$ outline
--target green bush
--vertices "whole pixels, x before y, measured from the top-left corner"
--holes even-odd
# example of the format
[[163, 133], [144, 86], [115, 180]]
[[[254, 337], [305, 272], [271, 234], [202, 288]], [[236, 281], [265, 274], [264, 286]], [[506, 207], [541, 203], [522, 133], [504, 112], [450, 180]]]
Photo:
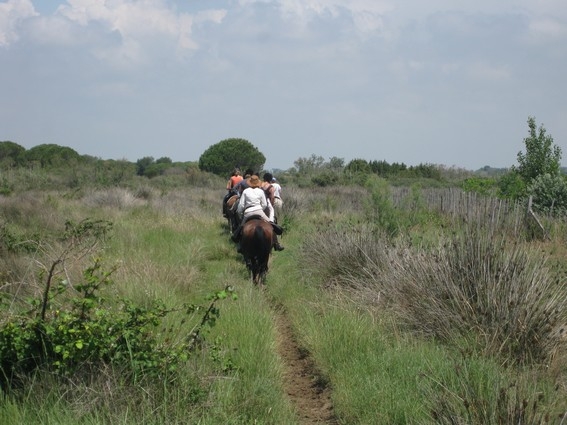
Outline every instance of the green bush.
[[[141, 376], [154, 375], [163, 379], [175, 372], [195, 348], [202, 326], [214, 324], [219, 312], [214, 302], [226, 297], [229, 290], [221, 291], [211, 297], [211, 304], [208, 308], [194, 305], [184, 305], [169, 309], [157, 299], [148, 307], [139, 306], [124, 298], [112, 306], [103, 296], [103, 287], [112, 283], [110, 279], [111, 273], [102, 270], [100, 262], [96, 261], [93, 266], [84, 271], [84, 282], [71, 288], [65, 280], [61, 280], [52, 290], [47, 300], [30, 299], [27, 310], [4, 318], [0, 326], [0, 385], [5, 388], [16, 387], [22, 378], [39, 370], [50, 370], [58, 375], [67, 376], [89, 373], [94, 373], [105, 365], [111, 365], [123, 371], [124, 375], [134, 382]], [[203, 317], [186, 337], [179, 340], [161, 336], [163, 318], [176, 311], [185, 316], [178, 323], [182, 324], [189, 320], [195, 321], [196, 313], [203, 312]], [[67, 295], [66, 300], [56, 306], [53, 298]], [[165, 334], [178, 335], [179, 331], [169, 328]]]
[[[121, 371], [125, 379], [135, 382], [142, 377], [154, 376], [163, 379], [174, 376], [177, 369], [198, 346], [204, 327], [214, 325], [219, 312], [216, 302], [227, 297], [232, 291], [230, 287], [211, 295], [209, 307], [189, 304], [168, 308], [158, 299], [145, 306], [140, 306], [125, 298], [110, 302], [105, 295], [105, 289], [113, 283], [111, 277], [117, 267], [105, 272], [99, 259], [95, 259], [93, 264], [84, 270], [81, 281], [71, 284], [66, 273], [70, 261], [87, 255], [106, 237], [111, 225], [104, 221], [84, 220], [77, 224], [67, 222], [64, 234], [62, 252], [52, 258], [40, 273], [43, 283], [41, 293], [32, 293], [27, 299], [16, 302], [17, 295], [4, 294], [0, 299], [6, 303], [0, 317], [0, 387], [7, 390], [18, 387], [28, 377], [39, 371], [49, 371], [57, 376], [82, 376], [86, 378], [109, 366]], [[165, 328], [162, 320], [173, 314], [178, 325]]]
[[533, 205], [535, 209], [541, 212], [558, 215], [563, 215], [567, 213], [567, 181], [565, 176], [559, 175], [543, 174], [534, 178], [528, 188], [528, 194], [533, 196]]

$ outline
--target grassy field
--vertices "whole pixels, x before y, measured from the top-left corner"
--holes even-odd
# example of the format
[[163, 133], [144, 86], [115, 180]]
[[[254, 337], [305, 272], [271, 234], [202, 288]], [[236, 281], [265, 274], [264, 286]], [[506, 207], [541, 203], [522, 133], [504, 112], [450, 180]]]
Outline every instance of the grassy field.
[[[100, 289], [105, 306], [114, 306], [124, 299], [150, 314], [157, 299], [170, 310], [153, 330], [157, 347], [178, 347], [198, 330], [199, 336], [185, 357], [160, 373], [130, 372], [128, 366], [85, 362], [95, 373], [84, 373], [86, 366], [61, 377], [50, 366], [24, 375], [16, 388], [4, 388], [0, 408], [0, 424], [305, 424], [316, 423], [288, 393], [290, 368], [278, 347], [291, 344], [278, 322], [283, 318], [289, 325], [301, 353], [314, 364], [312, 380], [329, 394], [332, 412], [322, 424], [456, 424], [561, 423], [565, 420], [567, 385], [565, 346], [561, 334], [565, 320], [565, 283], [561, 258], [563, 241], [501, 240], [498, 230], [473, 232], [452, 226], [451, 221], [420, 207], [406, 215], [389, 202], [381, 183], [369, 188], [289, 189], [285, 213], [281, 220], [286, 229], [282, 241], [287, 250], [273, 254], [265, 290], [253, 286], [229, 236], [219, 205], [224, 192], [198, 187], [159, 189], [109, 189], [97, 192], [46, 192], [17, 194], [0, 200], [3, 235], [1, 254], [2, 275], [1, 325], [18, 320], [26, 311], [28, 298], [42, 299], [50, 266], [63, 264], [53, 282], [80, 282], [83, 271], [97, 258], [112, 275], [113, 284]], [[61, 239], [66, 220], [78, 223], [87, 218], [112, 222], [110, 233], [75, 255]], [[40, 249], [21, 249], [30, 240], [40, 240]], [[210, 305], [217, 309], [213, 320], [202, 320]], [[55, 314], [58, 298], [54, 296], [48, 310]], [[542, 250], [553, 256], [542, 260]]]

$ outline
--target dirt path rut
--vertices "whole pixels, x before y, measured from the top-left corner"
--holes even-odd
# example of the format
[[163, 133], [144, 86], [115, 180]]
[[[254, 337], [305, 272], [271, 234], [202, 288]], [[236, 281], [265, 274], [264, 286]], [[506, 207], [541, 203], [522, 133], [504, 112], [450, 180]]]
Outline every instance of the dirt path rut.
[[278, 351], [283, 360], [285, 366], [284, 377], [284, 387], [297, 412], [300, 425], [339, 425], [335, 416], [330, 396], [331, 390], [318, 372], [309, 352], [301, 347], [298, 343], [289, 319], [281, 308], [275, 308], [276, 316], [276, 324], [279, 337], [278, 344]]

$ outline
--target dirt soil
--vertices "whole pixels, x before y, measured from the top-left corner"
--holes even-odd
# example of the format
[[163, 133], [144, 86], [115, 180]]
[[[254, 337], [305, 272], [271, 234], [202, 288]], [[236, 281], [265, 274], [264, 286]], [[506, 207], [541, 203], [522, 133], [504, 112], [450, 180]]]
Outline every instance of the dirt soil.
[[309, 352], [300, 346], [294, 333], [292, 325], [289, 319], [281, 309], [276, 308], [276, 324], [279, 336], [278, 351], [283, 360], [285, 366], [284, 377], [284, 386], [291, 401], [296, 408], [299, 424], [304, 425], [339, 425], [334, 413], [330, 395], [331, 391], [325, 380], [318, 372]]

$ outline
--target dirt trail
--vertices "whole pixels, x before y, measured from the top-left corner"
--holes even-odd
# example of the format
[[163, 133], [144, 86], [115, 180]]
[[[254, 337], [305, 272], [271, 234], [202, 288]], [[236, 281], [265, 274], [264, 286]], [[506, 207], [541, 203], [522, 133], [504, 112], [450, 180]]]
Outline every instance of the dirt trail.
[[334, 413], [330, 395], [330, 390], [318, 372], [309, 352], [301, 347], [298, 343], [289, 319], [281, 308], [274, 308], [276, 315], [276, 324], [279, 337], [278, 344], [278, 351], [284, 362], [285, 367], [284, 376], [284, 387], [297, 412], [300, 425], [337, 425], [338, 423]]

